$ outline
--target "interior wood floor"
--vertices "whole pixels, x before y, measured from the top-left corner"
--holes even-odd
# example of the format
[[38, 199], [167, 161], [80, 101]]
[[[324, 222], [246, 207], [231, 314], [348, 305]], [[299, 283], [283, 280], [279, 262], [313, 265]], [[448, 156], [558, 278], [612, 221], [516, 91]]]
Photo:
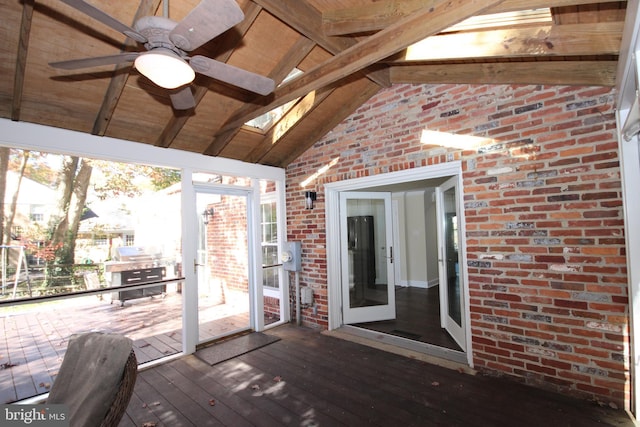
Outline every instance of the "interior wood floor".
[[633, 426], [633, 422], [624, 411], [529, 387], [514, 381], [465, 373], [437, 366], [323, 334], [315, 330], [284, 324], [265, 333], [279, 336], [281, 340], [238, 357], [212, 366], [191, 355], [140, 372], [125, 416], [120, 427], [144, 426], [283, 426], [451, 426], [478, 427]]
[[395, 296], [396, 300], [396, 318], [391, 320], [361, 323], [354, 326], [385, 333], [458, 351], [463, 351], [446, 331], [440, 327], [440, 314], [439, 285], [430, 288], [400, 287], [396, 288]]

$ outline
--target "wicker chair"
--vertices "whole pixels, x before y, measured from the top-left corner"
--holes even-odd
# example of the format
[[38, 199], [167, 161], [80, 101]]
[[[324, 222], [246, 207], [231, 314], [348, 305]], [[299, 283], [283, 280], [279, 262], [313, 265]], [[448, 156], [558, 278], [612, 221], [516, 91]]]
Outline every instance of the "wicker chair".
[[137, 361], [130, 339], [118, 334], [108, 334], [94, 332], [75, 336], [71, 338], [58, 374], [50, 391], [47, 403], [67, 405], [70, 427], [116, 427], [124, 415], [133, 391], [137, 374]]

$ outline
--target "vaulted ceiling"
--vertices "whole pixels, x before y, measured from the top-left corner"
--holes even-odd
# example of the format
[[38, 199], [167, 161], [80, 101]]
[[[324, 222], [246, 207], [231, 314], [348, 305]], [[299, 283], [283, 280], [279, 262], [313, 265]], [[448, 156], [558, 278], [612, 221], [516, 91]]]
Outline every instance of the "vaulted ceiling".
[[[197, 106], [181, 111], [173, 108], [169, 90], [160, 88], [139, 73], [131, 63], [101, 66], [78, 70], [61, 70], [48, 65], [52, 62], [141, 50], [137, 42], [59, 0], [0, 0], [2, 27], [0, 98], [0, 117], [250, 162], [285, 167], [378, 91], [395, 83], [533, 84], [613, 86], [627, 2], [573, 0], [237, 0], [245, 18], [235, 26], [190, 53], [206, 56], [273, 79], [278, 86], [272, 94], [262, 96], [198, 74], [190, 87]], [[133, 26], [138, 17], [164, 14], [162, 0], [85, 0], [127, 26]], [[550, 7], [550, 20], [543, 22], [516, 17], [468, 27], [451, 27], [472, 17]], [[244, 123], [289, 102], [293, 105], [281, 119], [263, 132]], [[179, 22], [201, 2], [197, 0], [172, 0], [168, 5], [168, 17]], [[294, 67], [304, 72], [301, 76], [280, 85]], [[406, 48], [420, 41], [421, 50]]]

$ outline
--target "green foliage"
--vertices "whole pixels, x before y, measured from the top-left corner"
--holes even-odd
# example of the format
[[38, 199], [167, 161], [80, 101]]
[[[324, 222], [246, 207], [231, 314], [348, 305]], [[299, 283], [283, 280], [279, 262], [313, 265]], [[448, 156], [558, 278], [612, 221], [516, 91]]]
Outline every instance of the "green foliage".
[[153, 188], [156, 191], [164, 189], [181, 181], [181, 174], [180, 170], [156, 167], [149, 167], [149, 176], [152, 182]]
[[96, 179], [93, 188], [99, 199], [103, 200], [110, 197], [121, 196], [134, 197], [138, 196], [145, 190], [152, 190], [157, 191], [168, 187], [180, 181], [181, 175], [179, 170], [141, 165], [130, 164], [101, 161], [94, 161], [94, 166], [99, 172], [100, 178]]
[[[57, 170], [60, 156], [58, 155], [33, 151], [29, 151], [29, 160], [26, 167], [24, 175], [34, 181], [51, 188], [56, 187], [58, 172]], [[23, 150], [12, 149], [9, 160], [9, 170], [18, 171], [24, 154]]]

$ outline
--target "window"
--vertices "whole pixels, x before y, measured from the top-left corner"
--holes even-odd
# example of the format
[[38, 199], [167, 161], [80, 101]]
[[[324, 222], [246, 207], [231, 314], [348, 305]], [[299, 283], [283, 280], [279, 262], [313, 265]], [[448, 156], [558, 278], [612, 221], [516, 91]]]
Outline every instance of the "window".
[[127, 246], [132, 246], [134, 245], [135, 237], [134, 235], [130, 234], [125, 234], [124, 237], [124, 245]]
[[263, 277], [263, 286], [274, 288], [279, 288], [278, 263], [278, 254], [276, 202], [271, 201], [261, 203], [261, 231], [262, 253]]
[[[246, 126], [260, 130], [262, 132], [266, 132], [286, 114], [298, 101], [298, 98], [291, 101], [249, 121], [245, 123]], [[283, 81], [282, 84], [286, 83], [303, 73], [300, 69], [294, 68]]]
[[45, 207], [41, 205], [32, 205], [31, 207], [31, 211], [30, 215], [31, 221], [41, 223], [45, 221], [45, 217], [44, 213]]

